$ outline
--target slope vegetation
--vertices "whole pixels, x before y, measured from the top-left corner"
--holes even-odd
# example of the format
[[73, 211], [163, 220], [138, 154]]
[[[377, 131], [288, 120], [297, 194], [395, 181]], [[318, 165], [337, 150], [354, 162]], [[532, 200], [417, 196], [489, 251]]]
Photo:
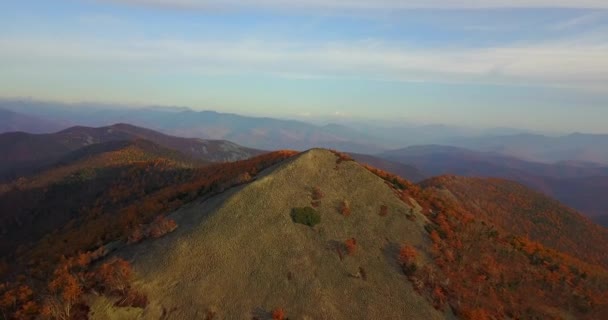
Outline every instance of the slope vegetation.
[[[41, 314], [52, 318], [135, 319], [486, 319], [601, 319], [608, 311], [608, 272], [606, 264], [606, 231], [552, 200], [516, 184], [482, 180], [445, 177], [415, 185], [399, 177], [353, 161], [345, 154], [317, 149], [295, 155], [291, 152], [276, 152], [239, 162], [195, 168], [177, 168], [156, 163], [134, 165], [93, 197], [76, 197], [81, 200], [61, 210], [79, 212], [75, 219], [10, 255], [16, 262], [0, 268], [9, 282], [0, 286], [0, 310], [14, 318]], [[70, 191], [79, 196], [85, 190], [82, 185]], [[34, 205], [31, 212], [40, 212], [40, 206]]]
[[514, 235], [525, 236], [550, 248], [608, 267], [608, 230], [594, 223], [579, 213], [542, 194], [531, 190], [518, 183], [501, 179], [485, 178], [474, 178], [451, 176], [443, 176], [428, 180], [422, 183], [424, 187], [437, 189], [439, 191], [449, 191], [449, 195], [454, 196], [466, 209], [470, 213], [486, 221], [491, 221], [499, 230], [506, 231]]
[[[65, 156], [70, 159], [76, 156], [69, 154], [84, 148], [99, 144], [118, 141], [124, 141], [147, 140], [161, 147], [182, 153], [184, 155], [193, 159], [212, 162], [234, 161], [248, 158], [261, 153], [260, 151], [242, 147], [227, 141], [217, 141], [175, 137], [166, 135], [147, 129], [124, 124], [119, 124], [100, 128], [74, 127], [52, 134], [33, 134], [18, 132], [0, 134], [0, 181], [6, 181], [41, 171], [45, 168], [62, 161]], [[81, 152], [85, 154], [95, 150], [95, 148], [88, 148]]]

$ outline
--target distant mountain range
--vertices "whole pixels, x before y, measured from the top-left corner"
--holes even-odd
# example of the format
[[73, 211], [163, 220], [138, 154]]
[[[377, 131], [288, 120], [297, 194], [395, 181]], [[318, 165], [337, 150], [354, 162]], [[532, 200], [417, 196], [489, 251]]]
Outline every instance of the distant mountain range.
[[65, 124], [53, 121], [8, 110], [0, 109], [0, 133], [5, 132], [23, 131], [31, 133], [46, 133], [58, 131], [65, 128]]
[[508, 155], [527, 160], [551, 163], [560, 162], [575, 162], [588, 165], [601, 164], [608, 164], [608, 134], [590, 134], [575, 133], [565, 136], [551, 137], [535, 134], [521, 134], [502, 136], [489, 136], [461, 139], [454, 139], [448, 144], [472, 149], [480, 151], [493, 152]]
[[217, 140], [227, 140], [256, 149], [269, 150], [285, 149], [304, 150], [316, 147], [321, 147], [363, 154], [371, 154], [410, 146], [436, 144], [457, 146], [477, 151], [496, 153], [536, 162], [553, 163], [561, 162], [574, 163], [586, 166], [599, 165], [608, 165], [608, 135], [583, 134], [579, 133], [561, 136], [547, 136], [509, 128], [499, 128], [483, 130], [444, 125], [417, 125], [409, 124], [375, 125], [371, 123], [340, 121], [340, 123], [314, 124], [301, 121], [254, 117], [210, 111], [193, 111], [187, 108], [154, 106], [139, 108], [89, 103], [71, 104], [25, 100], [0, 99], [0, 109], [12, 116], [4, 116], [0, 122], [0, 132], [19, 131], [35, 133], [48, 133], [76, 125], [97, 127], [120, 123], [127, 123], [148, 128], [172, 135]]
[[177, 136], [227, 140], [256, 149], [271, 150], [284, 149], [305, 150], [316, 147], [321, 147], [363, 154], [372, 154], [394, 149], [418, 145], [436, 144], [456, 146], [478, 151], [497, 153], [531, 161], [550, 163], [562, 162], [575, 163], [587, 166], [602, 164], [608, 165], [608, 135], [583, 134], [579, 133], [562, 136], [546, 136], [508, 128], [479, 130], [443, 125], [409, 125], [375, 126], [369, 123], [346, 122], [317, 125], [301, 121], [254, 117], [210, 111], [193, 111], [187, 108], [154, 106], [142, 108], [131, 108], [123, 106], [87, 103], [75, 104], [3, 99], [0, 103], [0, 109], [13, 115], [0, 122], [0, 131], [51, 132], [59, 127], [66, 128], [70, 125], [105, 126], [117, 123], [129, 123]]
[[550, 164], [526, 161], [492, 152], [481, 152], [455, 147], [431, 145], [427, 146], [418, 146], [385, 152], [377, 155], [377, 157], [404, 164], [410, 165], [419, 169], [427, 177], [450, 174], [472, 177], [497, 177], [516, 181], [553, 197], [591, 217], [606, 215], [608, 211], [608, 198], [602, 195], [608, 188], [608, 167], [578, 163], [566, 162]]
[[[253, 117], [210, 111], [194, 111], [182, 108], [166, 108], [152, 107], [135, 109], [83, 104], [75, 106], [40, 102], [16, 101], [0, 101], [0, 108], [55, 121], [69, 123], [73, 125], [104, 126], [123, 122], [156, 130], [173, 135], [218, 140], [228, 140], [249, 147], [266, 150], [289, 149], [304, 150], [319, 146], [353, 152], [366, 153], [379, 152], [387, 148], [377, 138], [346, 126], [333, 124], [325, 125], [315, 125], [300, 121]], [[11, 128], [27, 132], [31, 132], [31, 125], [19, 127], [16, 123]]]

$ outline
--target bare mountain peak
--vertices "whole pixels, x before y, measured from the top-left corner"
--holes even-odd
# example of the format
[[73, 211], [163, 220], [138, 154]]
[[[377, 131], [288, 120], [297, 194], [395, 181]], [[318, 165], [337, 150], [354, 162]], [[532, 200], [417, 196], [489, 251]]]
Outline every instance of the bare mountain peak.
[[[158, 241], [129, 248], [120, 254], [133, 260], [151, 305], [146, 316], [152, 318], [159, 316], [165, 304], [175, 307], [174, 318], [190, 319], [212, 307], [219, 318], [249, 318], [282, 305], [293, 318], [310, 318], [353, 319], [365, 314], [368, 318], [381, 319], [392, 318], [441, 319], [445, 316], [414, 291], [395, 262], [395, 248], [406, 242], [423, 249], [426, 245], [423, 215], [419, 214], [416, 222], [405, 217], [413, 209], [397, 198], [385, 181], [353, 161], [339, 161], [343, 158], [329, 150], [311, 149], [261, 173], [255, 181], [214, 198], [179, 210], [170, 216], [181, 226], [172, 234]], [[293, 222], [293, 209], [311, 206], [313, 188], [317, 188], [321, 195], [314, 209], [320, 215], [320, 223], [312, 227]], [[344, 240], [356, 238], [358, 254], [349, 255], [343, 247]], [[348, 203], [351, 216], [345, 216], [336, 208], [342, 203]], [[111, 308], [95, 311], [101, 317], [112, 313]], [[384, 205], [390, 214], [383, 216], [377, 214]], [[394, 307], [407, 304], [407, 308]]]

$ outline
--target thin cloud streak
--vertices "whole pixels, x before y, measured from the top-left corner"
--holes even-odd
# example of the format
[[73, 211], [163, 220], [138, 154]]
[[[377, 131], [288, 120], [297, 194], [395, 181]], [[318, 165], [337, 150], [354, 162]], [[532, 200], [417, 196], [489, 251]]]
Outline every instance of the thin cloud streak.
[[85, 68], [102, 66], [120, 68], [124, 66], [134, 70], [144, 71], [212, 72], [216, 74], [261, 74], [298, 78], [333, 77], [427, 82], [446, 81], [457, 83], [484, 82], [518, 85], [523, 84], [591, 89], [608, 87], [608, 43], [547, 42], [542, 44], [483, 48], [448, 48], [430, 49], [395, 47], [382, 43], [359, 42], [316, 44], [243, 40], [238, 42], [200, 42], [177, 40], [158, 40], [98, 42], [40, 39], [2, 39], [0, 45], [4, 49], [0, 55], [5, 64], [22, 65], [27, 69], [29, 64], [49, 66], [65, 64]]
[[608, 9], [608, 2], [604, 0], [293, 0], [289, 1], [283, 0], [99, 0], [97, 1], [132, 5], [165, 7], [187, 9], [216, 10], [266, 9], [275, 10], [300, 10], [304, 9], [315, 10], [397, 10], [420, 9], [490, 9], [513, 8], [570, 8], [593, 9]]

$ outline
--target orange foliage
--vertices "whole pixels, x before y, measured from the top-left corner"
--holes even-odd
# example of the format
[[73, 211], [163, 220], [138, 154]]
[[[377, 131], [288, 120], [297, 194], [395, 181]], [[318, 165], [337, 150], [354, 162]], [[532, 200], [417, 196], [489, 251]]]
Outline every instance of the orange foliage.
[[384, 217], [385, 216], [388, 214], [388, 207], [385, 205], [381, 205], [379, 213], [379, 215]]
[[353, 255], [355, 252], [357, 248], [357, 242], [355, 238], [350, 238], [345, 241], [345, 245], [348, 255]]
[[[534, 195], [529, 199], [522, 190], [517, 191], [518, 196], [498, 202], [506, 191], [499, 188], [489, 189], [491, 196], [486, 197], [479, 184], [473, 189], [466, 189], [468, 181], [460, 189], [466, 191], [461, 194], [456, 191], [464, 200], [460, 201], [441, 192], [437, 192], [436, 185], [455, 185], [460, 178], [442, 177], [423, 184], [428, 187], [422, 188], [392, 175], [373, 168], [367, 168], [382, 178], [393, 188], [395, 195], [411, 206], [410, 198], [415, 199], [431, 223], [425, 227], [432, 243], [432, 262], [421, 267], [404, 270], [415, 289], [440, 309], [447, 303], [457, 316], [466, 319], [502, 319], [557, 318], [556, 310], [576, 319], [598, 319], [608, 313], [608, 271], [603, 265], [601, 255], [606, 252], [591, 253], [580, 244], [568, 243], [571, 239], [577, 239], [568, 234], [556, 235], [556, 231], [566, 227], [558, 220], [545, 220], [543, 212], [549, 204]], [[547, 243], [555, 243], [562, 248], [581, 248], [583, 257], [590, 257], [589, 262], [577, 259], [565, 253], [550, 249], [543, 243], [532, 241], [521, 234], [521, 230], [527, 230]], [[546, 235], [539, 234], [538, 230], [548, 229], [544, 223], [551, 228]], [[587, 245], [591, 247], [607, 243], [597, 238], [598, 242]], [[544, 225], [540, 229], [533, 223], [534, 219]], [[585, 222], [571, 220], [579, 226], [585, 226]], [[597, 229], [590, 228], [593, 238]], [[561, 219], [569, 216], [564, 212]]]
[[349, 161], [354, 161], [352, 157], [349, 155], [345, 153], [340, 152], [336, 150], [329, 150], [337, 156], [336, 164], [338, 165], [339, 164], [342, 162]]
[[152, 223], [149, 229], [149, 235], [153, 238], [159, 238], [168, 233], [173, 231], [178, 227], [175, 221], [171, 219], [167, 219], [166, 217], [162, 216], [158, 216]]
[[432, 297], [434, 301], [434, 306], [438, 309], [443, 309], [443, 305], [447, 302], [447, 297], [443, 289], [439, 286], [435, 286], [432, 292]]
[[347, 200], [343, 200], [340, 205], [339, 208], [340, 213], [344, 216], [347, 217], [351, 215], [351, 211], [350, 206]]
[[478, 308], [471, 311], [471, 312], [465, 315], [468, 320], [491, 320], [492, 318], [488, 313], [487, 311], [483, 309]]
[[82, 281], [81, 274], [73, 274], [69, 264], [66, 260], [54, 271], [54, 277], [49, 284], [48, 288], [51, 295], [44, 301], [43, 310], [43, 314], [58, 319], [71, 319], [74, 313], [75, 306], [81, 301], [81, 297], [83, 293]]
[[112, 293], [116, 293], [122, 296], [126, 295], [130, 287], [130, 282], [133, 272], [130, 264], [125, 259], [115, 258], [101, 265], [95, 273], [95, 278], [97, 282], [105, 292]]
[[[72, 256], [83, 250], [97, 246], [100, 242], [105, 243], [127, 238], [132, 242], [140, 241], [148, 230], [142, 229], [136, 230], [143, 225], [151, 224], [157, 216], [174, 210], [186, 203], [198, 198], [211, 196], [235, 185], [245, 182], [264, 169], [296, 154], [292, 151], [277, 151], [240, 161], [228, 163], [220, 163], [198, 168], [177, 168], [170, 163], [159, 161], [140, 162], [123, 167], [115, 168], [108, 172], [108, 178], [83, 182], [92, 184], [91, 188], [87, 185], [79, 189], [86, 190], [94, 187], [99, 189], [94, 198], [87, 196], [73, 196], [74, 201], [62, 202], [64, 206], [71, 204], [75, 207], [52, 206], [49, 210], [49, 214], [64, 212], [77, 212], [80, 218], [57, 233], [48, 234], [45, 240], [34, 244], [32, 248], [21, 253], [21, 260], [39, 263], [32, 270], [37, 269], [43, 273], [50, 272], [61, 256]], [[164, 230], [172, 230], [172, 223], [168, 220], [159, 231], [158, 235], [163, 234]], [[11, 202], [17, 207], [27, 207], [22, 200]]]
[[322, 199], [325, 196], [319, 187], [314, 187], [312, 191], [312, 200], [315, 201]]
[[284, 320], [285, 318], [285, 313], [283, 309], [281, 308], [277, 308], [272, 311], [272, 319], [275, 320]]
[[316, 208], [320, 206], [321, 202], [320, 200], [324, 197], [324, 195], [319, 187], [314, 187], [312, 190], [312, 196], [311, 194], [312, 199], [311, 204], [312, 207]]
[[[67, 184], [53, 184], [44, 189], [38, 188], [4, 194], [3, 203], [15, 213], [32, 208], [44, 211], [53, 216], [64, 217], [66, 212], [72, 213], [74, 217], [67, 225], [60, 224], [60, 232], [49, 233], [43, 241], [35, 242], [25, 250], [15, 251], [18, 261], [28, 261], [27, 275], [21, 275], [16, 282], [6, 286], [0, 284], [0, 312], [11, 318], [22, 318], [24, 314], [37, 313], [58, 319], [66, 319], [75, 315], [79, 309], [86, 309], [81, 300], [82, 294], [92, 290], [121, 298], [116, 305], [142, 305], [148, 302], [145, 297], [132, 289], [129, 283], [131, 272], [130, 266], [125, 261], [115, 260], [105, 263], [96, 270], [90, 271], [90, 264], [107, 253], [103, 247], [93, 252], [82, 252], [101, 244], [127, 238], [132, 242], [137, 242], [147, 236], [158, 237], [177, 228], [175, 221], [158, 216], [170, 212], [195, 199], [209, 197], [236, 185], [249, 181], [262, 170], [298, 153], [291, 151], [276, 151], [238, 162], [212, 164], [204, 167], [184, 167], [163, 159], [155, 159], [129, 162], [123, 165], [93, 170], [96, 179], [74, 180]], [[27, 281], [32, 283], [32, 288], [41, 288], [24, 299], [25, 293], [24, 288], [18, 289]], [[58, 193], [72, 193], [71, 201], [55, 202], [56, 197], [49, 197]], [[15, 265], [14, 268], [26, 269], [24, 265]], [[41, 309], [37, 303], [42, 301], [47, 296]], [[39, 202], [48, 195], [50, 201]], [[3, 248], [11, 248], [3, 243]]]
[[415, 263], [418, 253], [415, 248], [409, 245], [403, 245], [400, 250], [399, 255], [399, 262], [402, 264], [408, 264]]

